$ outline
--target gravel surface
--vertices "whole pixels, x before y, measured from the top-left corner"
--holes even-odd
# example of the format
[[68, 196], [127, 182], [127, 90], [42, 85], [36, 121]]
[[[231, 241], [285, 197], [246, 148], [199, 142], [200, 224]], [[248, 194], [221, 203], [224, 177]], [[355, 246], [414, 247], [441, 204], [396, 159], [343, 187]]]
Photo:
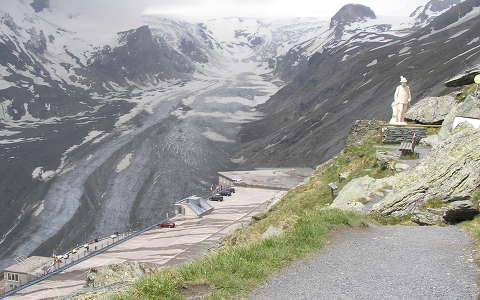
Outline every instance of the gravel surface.
[[468, 238], [458, 227], [415, 227], [393, 226], [380, 227], [374, 226], [366, 230], [355, 230], [338, 233], [334, 235], [329, 245], [311, 260], [299, 262], [281, 271], [252, 293], [249, 299], [410, 299], [475, 299], [478, 293], [477, 280], [477, 270], [473, 262]]

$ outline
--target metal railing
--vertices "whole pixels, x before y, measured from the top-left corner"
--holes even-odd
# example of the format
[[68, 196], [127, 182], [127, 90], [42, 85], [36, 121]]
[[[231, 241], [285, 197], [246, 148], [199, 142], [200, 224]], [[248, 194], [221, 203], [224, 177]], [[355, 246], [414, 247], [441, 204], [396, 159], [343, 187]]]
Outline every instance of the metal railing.
[[[3, 299], [18, 293], [18, 292], [36, 284], [47, 279], [72, 267], [80, 263], [100, 254], [105, 252], [114, 247], [157, 227], [158, 223], [156, 223], [138, 231], [132, 232], [123, 233], [119, 234], [117, 238], [113, 238], [109, 237], [103, 239], [98, 242], [105, 241], [104, 243], [101, 243], [102, 247], [97, 250], [91, 251], [85, 251], [87, 250], [77, 252], [76, 260], [74, 255], [72, 253], [72, 261], [69, 262], [65, 261], [62, 265], [62, 262], [52, 264], [53, 270], [49, 271], [48, 273], [38, 277], [37, 278], [19, 286], [3, 294], [0, 294], [0, 299]], [[161, 221], [161, 222], [168, 221], [168, 218]]]
[[[156, 223], [138, 231], [121, 233], [116, 238], [108, 237], [100, 239], [95, 245], [100, 243], [101, 247], [92, 251], [85, 248], [83, 246], [79, 247], [78, 246], [68, 251], [69, 255], [68, 259], [57, 263], [53, 263], [47, 268], [48, 272], [11, 290], [0, 295], [0, 300], [13, 295], [27, 288], [45, 280], [74, 266], [93, 257], [105, 252], [114, 247], [125, 242], [150, 230], [155, 228], [160, 223]], [[206, 193], [202, 193], [201, 197], [206, 199], [216, 192], [214, 191], [210, 191]], [[168, 214], [166, 216], [168, 217], [159, 222], [169, 221]], [[71, 252], [75, 249], [76, 253]]]

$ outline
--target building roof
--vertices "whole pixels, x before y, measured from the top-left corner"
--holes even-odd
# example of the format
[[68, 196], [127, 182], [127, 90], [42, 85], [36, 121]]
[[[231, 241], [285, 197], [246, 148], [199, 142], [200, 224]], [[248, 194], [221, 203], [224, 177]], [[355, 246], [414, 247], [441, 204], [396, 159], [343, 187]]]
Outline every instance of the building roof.
[[295, 187], [304, 182], [306, 178], [312, 174], [314, 170], [310, 168], [284, 168], [280, 169], [257, 169], [250, 171], [238, 171], [220, 172], [217, 174], [235, 182], [235, 185], [242, 186], [247, 186], [273, 189], [288, 190]]
[[183, 204], [188, 206], [197, 216], [201, 216], [209, 212], [215, 208], [209, 204], [208, 201], [200, 197], [196, 196], [192, 196], [187, 198], [186, 198], [177, 202], [176, 204]]
[[52, 258], [47, 257], [33, 256], [24, 260], [24, 261], [11, 266], [5, 269], [4, 272], [19, 273], [32, 274], [42, 272], [41, 268], [46, 265], [47, 265], [52, 262]]

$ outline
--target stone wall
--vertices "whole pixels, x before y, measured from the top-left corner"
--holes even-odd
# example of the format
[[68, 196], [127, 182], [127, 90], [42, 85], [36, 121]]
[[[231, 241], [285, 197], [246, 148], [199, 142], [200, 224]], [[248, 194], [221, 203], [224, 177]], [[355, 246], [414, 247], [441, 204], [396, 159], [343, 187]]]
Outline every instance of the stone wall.
[[414, 127], [384, 126], [382, 134], [382, 139], [383, 143], [387, 144], [400, 143], [404, 141], [411, 141], [415, 133], [418, 141], [419, 141], [427, 136], [425, 127]]
[[353, 123], [346, 141], [347, 145], [349, 145], [360, 142], [366, 137], [370, 135], [380, 135], [382, 132], [382, 126], [385, 125], [385, 121], [375, 120], [358, 120]]

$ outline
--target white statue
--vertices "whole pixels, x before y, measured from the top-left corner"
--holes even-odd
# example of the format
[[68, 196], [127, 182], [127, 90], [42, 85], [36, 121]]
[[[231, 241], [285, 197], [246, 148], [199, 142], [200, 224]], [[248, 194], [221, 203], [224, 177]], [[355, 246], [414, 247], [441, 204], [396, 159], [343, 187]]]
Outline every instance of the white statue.
[[390, 120], [390, 124], [406, 124], [405, 119], [405, 114], [411, 101], [411, 94], [410, 89], [407, 85], [407, 79], [403, 76], [401, 76], [400, 84], [396, 89], [394, 98], [394, 102], [392, 104], [392, 119]]

